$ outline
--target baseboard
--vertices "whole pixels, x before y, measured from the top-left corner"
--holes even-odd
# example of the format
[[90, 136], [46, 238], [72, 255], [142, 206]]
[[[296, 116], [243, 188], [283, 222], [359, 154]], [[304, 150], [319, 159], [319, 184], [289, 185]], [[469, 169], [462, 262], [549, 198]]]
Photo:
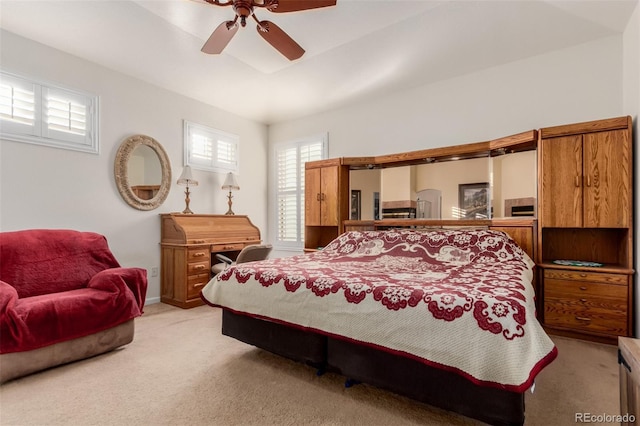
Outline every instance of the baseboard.
[[145, 305], [156, 304], [156, 303], [160, 303], [160, 297], [158, 296], [159, 297], [146, 298], [145, 303]]

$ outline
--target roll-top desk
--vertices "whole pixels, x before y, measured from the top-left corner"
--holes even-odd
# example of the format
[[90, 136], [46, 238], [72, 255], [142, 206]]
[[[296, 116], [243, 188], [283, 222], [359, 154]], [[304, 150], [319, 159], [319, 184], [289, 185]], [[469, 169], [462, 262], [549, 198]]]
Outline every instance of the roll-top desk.
[[182, 308], [190, 308], [203, 304], [199, 292], [211, 278], [212, 254], [222, 253], [233, 258], [246, 246], [261, 243], [260, 230], [253, 225], [247, 216], [237, 215], [211, 215], [170, 213], [161, 215], [161, 301]]

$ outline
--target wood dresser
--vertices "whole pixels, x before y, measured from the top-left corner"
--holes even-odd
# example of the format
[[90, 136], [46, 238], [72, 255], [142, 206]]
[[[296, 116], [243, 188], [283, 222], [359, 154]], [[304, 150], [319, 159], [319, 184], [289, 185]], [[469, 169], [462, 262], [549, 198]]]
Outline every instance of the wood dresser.
[[201, 305], [200, 291], [211, 278], [212, 254], [222, 253], [234, 259], [245, 246], [261, 243], [260, 230], [253, 225], [247, 216], [237, 215], [213, 215], [170, 213], [161, 215], [161, 301], [182, 308], [189, 308]]

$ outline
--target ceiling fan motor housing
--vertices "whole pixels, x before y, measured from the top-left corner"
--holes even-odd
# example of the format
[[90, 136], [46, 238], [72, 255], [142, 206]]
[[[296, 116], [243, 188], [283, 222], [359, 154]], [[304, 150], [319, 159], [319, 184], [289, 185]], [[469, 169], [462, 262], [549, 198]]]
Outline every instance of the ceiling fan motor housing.
[[235, 0], [233, 4], [233, 8], [235, 12], [240, 18], [242, 28], [246, 26], [246, 18], [253, 14], [253, 6], [252, 1], [240, 0]]

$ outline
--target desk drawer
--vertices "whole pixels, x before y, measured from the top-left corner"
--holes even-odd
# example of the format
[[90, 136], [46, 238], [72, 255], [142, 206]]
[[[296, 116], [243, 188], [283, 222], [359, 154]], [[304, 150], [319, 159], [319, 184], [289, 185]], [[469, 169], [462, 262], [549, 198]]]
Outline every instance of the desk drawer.
[[209, 274], [209, 261], [207, 260], [208, 261], [193, 263], [188, 263], [187, 272], [188, 276], [196, 275], [201, 274]]
[[250, 244], [240, 243], [228, 243], [226, 244], [213, 244], [211, 247], [211, 251], [214, 252], [237, 251], [238, 251], [242, 250], [245, 246]]
[[204, 261], [208, 259], [208, 256], [210, 256], [210, 252], [208, 246], [203, 248], [189, 249], [188, 251], [187, 258], [188, 262], [195, 262]]
[[190, 299], [199, 297], [200, 292], [204, 286], [208, 283], [209, 279], [209, 273], [205, 274], [201, 274], [190, 276], [188, 277], [187, 286], [187, 298]]

